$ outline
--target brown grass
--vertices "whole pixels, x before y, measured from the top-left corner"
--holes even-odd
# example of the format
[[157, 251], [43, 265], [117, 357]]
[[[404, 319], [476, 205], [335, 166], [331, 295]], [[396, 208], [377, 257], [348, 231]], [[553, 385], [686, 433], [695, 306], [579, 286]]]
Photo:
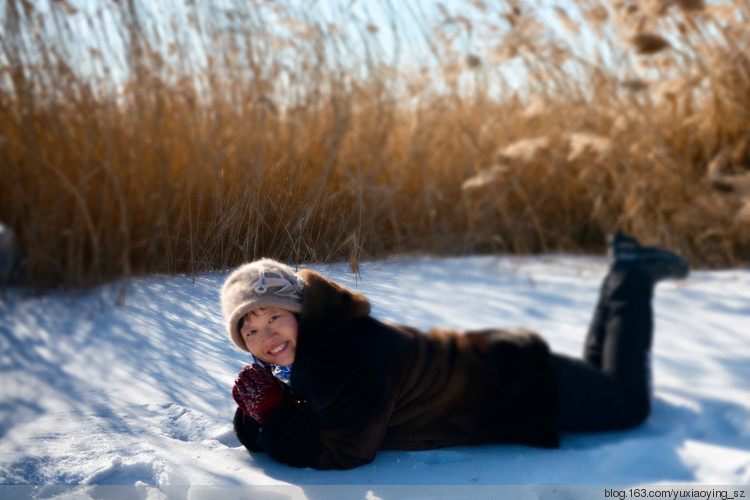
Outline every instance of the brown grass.
[[[265, 255], [293, 263], [364, 259], [405, 252], [452, 254], [484, 252], [602, 252], [605, 235], [619, 228], [682, 252], [698, 267], [746, 265], [750, 251], [745, 196], [709, 179], [707, 167], [721, 153], [722, 176], [744, 175], [750, 168], [750, 61], [748, 56], [750, 8], [738, 0], [728, 11], [703, 2], [614, 2], [606, 8], [592, 0], [578, 0], [577, 13], [558, 9], [555, 14], [565, 24], [557, 37], [524, 1], [494, 8], [477, 0], [458, 13], [436, 5], [432, 24], [417, 11], [411, 20], [432, 51], [415, 62], [379, 37], [389, 29], [373, 19], [351, 18], [340, 25], [317, 21], [281, 2], [233, 2], [226, 9], [201, 12], [197, 2], [186, 2], [171, 39], [157, 28], [176, 14], [153, 15], [139, 2], [108, 2], [87, 14], [72, 0], [42, 6], [24, 0], [6, 1], [0, 73], [0, 220], [15, 228], [27, 259], [29, 284], [80, 286], [140, 273], [186, 273], [231, 267]], [[92, 31], [82, 38], [80, 22], [87, 21]]]

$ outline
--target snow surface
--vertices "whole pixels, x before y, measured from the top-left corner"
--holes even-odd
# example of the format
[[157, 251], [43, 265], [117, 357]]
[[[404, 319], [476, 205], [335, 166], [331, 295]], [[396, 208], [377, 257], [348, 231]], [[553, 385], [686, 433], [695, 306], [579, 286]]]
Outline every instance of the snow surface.
[[[321, 471], [286, 467], [261, 454], [251, 455], [236, 441], [231, 424], [235, 406], [230, 392], [235, 376], [250, 359], [226, 338], [217, 295], [225, 275], [214, 273], [190, 277], [146, 277], [74, 294], [53, 292], [40, 297], [26, 297], [17, 289], [6, 290], [0, 313], [0, 485], [75, 485], [80, 498], [98, 498], [96, 489], [105, 485], [138, 485], [141, 499], [171, 497], [179, 485], [216, 485], [269, 493], [286, 484], [279, 498], [322, 498], [315, 488], [324, 485], [365, 485], [365, 489], [339, 490], [343, 497], [374, 498], [389, 485], [636, 485], [651, 484], [746, 485], [750, 483], [750, 270], [695, 272], [684, 282], [659, 284], [655, 300], [656, 332], [653, 359], [655, 396], [653, 413], [645, 425], [632, 431], [564, 436], [561, 449], [549, 450], [521, 446], [491, 445], [424, 451], [381, 451], [372, 463], [350, 471]], [[426, 328], [437, 326], [467, 328], [523, 326], [540, 332], [557, 352], [578, 355], [607, 262], [599, 257], [552, 256], [531, 258], [477, 257], [442, 259], [415, 258], [362, 264], [359, 278], [348, 272], [346, 266], [311, 266], [332, 279], [367, 295], [373, 306], [373, 315], [383, 320]], [[17, 496], [50, 495], [54, 488], [18, 490]], [[125, 306], [115, 305], [124, 286]], [[181, 488], [179, 496], [186, 498], [189, 488]]]

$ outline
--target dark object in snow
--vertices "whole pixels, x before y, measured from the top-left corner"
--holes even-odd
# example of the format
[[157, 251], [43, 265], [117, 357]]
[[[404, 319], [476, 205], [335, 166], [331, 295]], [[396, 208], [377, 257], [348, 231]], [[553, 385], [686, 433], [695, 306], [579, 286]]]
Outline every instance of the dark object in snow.
[[20, 247], [11, 228], [5, 224], [0, 223], [0, 286], [14, 285], [18, 285], [22, 283], [23, 279], [25, 263]]

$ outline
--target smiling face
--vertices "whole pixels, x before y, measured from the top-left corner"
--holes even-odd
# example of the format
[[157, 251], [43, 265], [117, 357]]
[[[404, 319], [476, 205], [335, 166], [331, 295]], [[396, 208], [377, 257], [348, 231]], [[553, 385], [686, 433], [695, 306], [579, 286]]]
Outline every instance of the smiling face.
[[264, 362], [284, 366], [289, 366], [294, 362], [298, 335], [298, 323], [296, 318], [289, 310], [268, 307], [252, 311], [244, 316], [240, 330], [241, 335], [247, 347], [255, 357]]

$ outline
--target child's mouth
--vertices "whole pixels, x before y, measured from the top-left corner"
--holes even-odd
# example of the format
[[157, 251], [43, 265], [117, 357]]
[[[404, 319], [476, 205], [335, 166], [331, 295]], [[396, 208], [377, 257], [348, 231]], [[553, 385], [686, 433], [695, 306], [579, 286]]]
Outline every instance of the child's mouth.
[[272, 355], [277, 355], [284, 351], [288, 345], [288, 341], [281, 344], [268, 352]]

